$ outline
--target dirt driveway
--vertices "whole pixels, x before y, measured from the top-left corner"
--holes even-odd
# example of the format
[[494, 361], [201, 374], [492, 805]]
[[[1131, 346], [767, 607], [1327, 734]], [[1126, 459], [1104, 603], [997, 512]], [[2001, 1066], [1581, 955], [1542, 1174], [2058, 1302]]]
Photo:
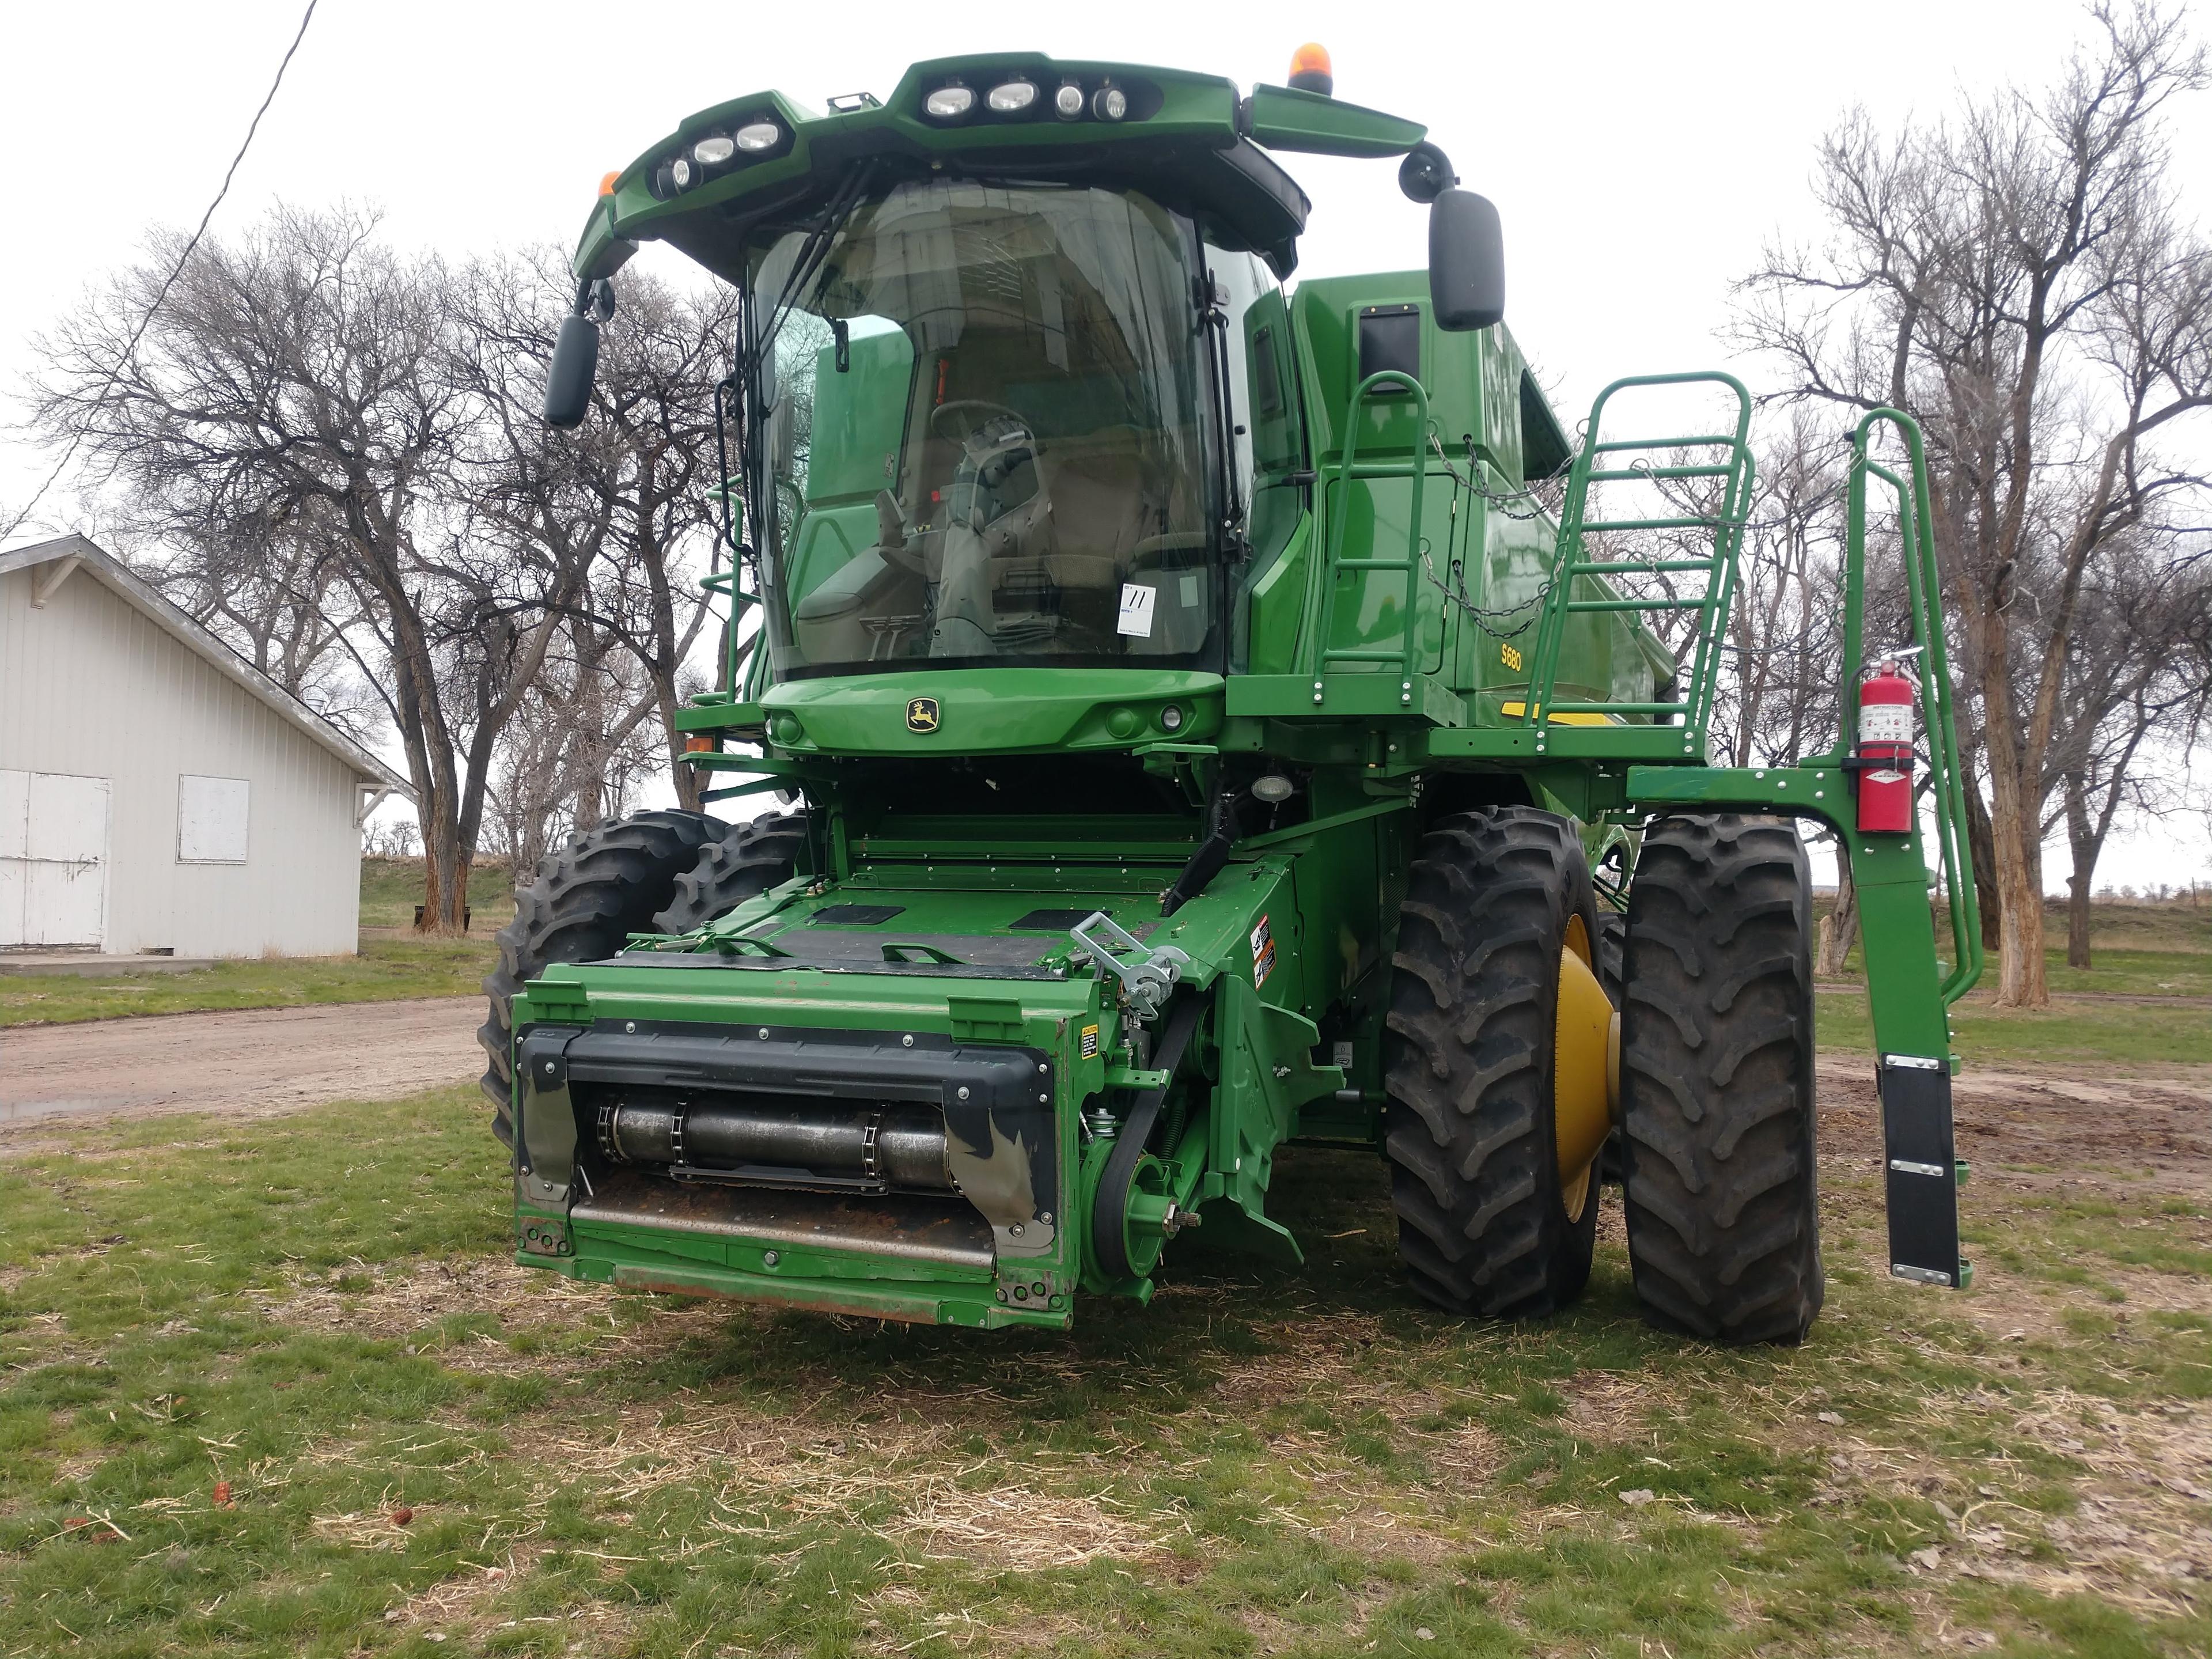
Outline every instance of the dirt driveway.
[[483, 1056], [474, 1038], [484, 1006], [479, 998], [436, 999], [146, 1017], [13, 1028], [0, 1032], [0, 1138], [16, 1125], [216, 1108], [232, 1116], [258, 1116], [343, 1098], [386, 1100], [467, 1080], [480, 1072]]

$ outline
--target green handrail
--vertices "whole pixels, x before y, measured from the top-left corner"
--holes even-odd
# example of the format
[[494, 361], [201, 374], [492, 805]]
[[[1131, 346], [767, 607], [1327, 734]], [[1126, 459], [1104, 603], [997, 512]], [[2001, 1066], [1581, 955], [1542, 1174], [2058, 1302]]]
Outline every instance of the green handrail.
[[[1401, 666], [1401, 704], [1412, 702], [1412, 684], [1418, 669], [1418, 609], [1423, 493], [1427, 468], [1420, 441], [1417, 439], [1409, 471], [1413, 480], [1407, 555], [1404, 560], [1340, 557], [1348, 522], [1350, 492], [1359, 437], [1358, 412], [1376, 389], [1388, 384], [1397, 397], [1401, 387], [1413, 398], [1416, 433], [1427, 431], [1428, 395], [1419, 380], [1400, 371], [1379, 371], [1365, 377], [1354, 390], [1347, 410], [1344, 439], [1331, 483], [1334, 497], [1329, 536], [1309, 567], [1306, 616], [1314, 619], [1310, 649], [1305, 655], [1314, 684], [1314, 702], [1323, 702], [1326, 672], [1332, 661], [1397, 661]], [[1403, 601], [1404, 643], [1398, 653], [1364, 647], [1329, 647], [1338, 571], [1351, 569], [1398, 569], [1401, 563], [1407, 575]]]
[[[1934, 545], [1923, 436], [1914, 417], [1892, 407], [1866, 414], [1853, 433], [1853, 455], [1848, 483], [1841, 737], [1833, 757], [1842, 759], [1855, 749], [1857, 733], [1856, 688], [1863, 671], [1867, 484], [1869, 474], [1889, 484], [1895, 495], [1899, 520], [1900, 548], [1915, 644], [1923, 656], [1919, 690], [1920, 714], [1929, 741], [1938, 855], [1954, 940], [1954, 965], [1939, 988], [1946, 1006], [1956, 1002], [1978, 980], [1984, 962], [1966, 821], [1964, 770], [1959, 756], [1941, 605], [1941, 578]], [[1904, 442], [1910, 462], [1911, 483], [1870, 458], [1870, 440], [1878, 424], [1892, 425]]]
[[[1583, 443], [1571, 464], [1553, 560], [1551, 581], [1531, 658], [1520, 724], [1535, 728], [1538, 750], [1544, 748], [1547, 720], [1553, 712], [1659, 714], [1651, 704], [1575, 700], [1563, 704], [1555, 699], [1557, 671], [1571, 614], [1694, 609], [1698, 613], [1689, 674], [1680, 702], [1663, 706], [1683, 715], [1686, 757], [1702, 742], [1717, 676], [1721, 641], [1736, 586], [1741, 538], [1756, 477], [1748, 443], [1752, 398], [1741, 381], [1723, 372], [1704, 371], [1626, 377], [1602, 388], [1593, 404]], [[1727, 387], [1737, 399], [1737, 418], [1733, 433], [1709, 433], [1676, 438], [1604, 440], [1602, 423], [1607, 406], [1617, 393], [1641, 387], [1706, 383]], [[1671, 515], [1592, 522], [1586, 517], [1590, 483], [1719, 477], [1726, 480], [1721, 512], [1715, 517]], [[1713, 552], [1705, 559], [1593, 561], [1583, 556], [1584, 536], [1609, 530], [1705, 526], [1714, 530]], [[1693, 599], [1573, 599], [1576, 581], [1610, 574], [1701, 570], [1708, 575], [1703, 594]], [[1600, 466], [1599, 457], [1623, 452], [1724, 447], [1729, 452], [1725, 462], [1645, 468]]]

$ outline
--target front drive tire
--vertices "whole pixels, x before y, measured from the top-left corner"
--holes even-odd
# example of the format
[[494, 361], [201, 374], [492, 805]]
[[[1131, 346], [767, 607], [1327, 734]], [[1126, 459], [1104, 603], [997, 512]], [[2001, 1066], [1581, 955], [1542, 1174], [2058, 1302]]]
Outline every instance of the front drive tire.
[[1651, 1323], [1723, 1343], [1799, 1342], [1812, 1325], [1825, 1293], [1818, 1231], [1810, 883], [1806, 852], [1791, 820], [1717, 813], [1660, 818], [1646, 831], [1631, 888], [1624, 974], [1621, 1070], [1626, 1234], [1636, 1290]]
[[1494, 1317], [1546, 1316], [1571, 1304], [1585, 1287], [1590, 1269], [1600, 1198], [1595, 1171], [1579, 1184], [1579, 1207], [1571, 1214], [1559, 1167], [1553, 1104], [1560, 957], [1577, 923], [1585, 960], [1597, 928], [1584, 847], [1568, 820], [1527, 807], [1506, 806], [1444, 817], [1429, 830], [1413, 863], [1401, 918], [1386, 1038], [1385, 1148], [1391, 1170], [1401, 1255], [1416, 1291], [1449, 1311]]
[[553, 963], [592, 960], [617, 952], [632, 933], [652, 931], [653, 918], [675, 896], [678, 879], [698, 862], [702, 849], [728, 834], [728, 825], [703, 814], [672, 810], [647, 811], [580, 833], [541, 862], [532, 884], [517, 890], [515, 919], [496, 935], [500, 960], [483, 984], [489, 1012], [477, 1035], [489, 1060], [480, 1085], [495, 1107], [494, 1132], [503, 1143], [512, 1146], [511, 1003], [526, 982]]

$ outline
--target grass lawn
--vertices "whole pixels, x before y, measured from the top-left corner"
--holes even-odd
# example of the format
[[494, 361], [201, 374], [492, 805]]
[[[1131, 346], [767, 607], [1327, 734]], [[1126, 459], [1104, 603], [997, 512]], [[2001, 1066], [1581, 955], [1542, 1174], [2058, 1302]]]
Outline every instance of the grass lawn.
[[35, 1023], [73, 1022], [130, 1015], [386, 1000], [477, 994], [496, 955], [488, 937], [457, 940], [368, 938], [356, 957], [240, 959], [185, 972], [118, 974], [111, 978], [0, 975], [0, 1027]]
[[[2160, 996], [2212, 996], [2212, 905], [2098, 901], [2092, 907], [2092, 966], [2085, 970], [2070, 968], [2066, 962], [2067, 915], [2062, 904], [2045, 908], [2046, 976], [2054, 995], [2090, 994]], [[1844, 976], [1858, 981], [1863, 979], [1863, 951], [1856, 945], [1845, 958]], [[1949, 951], [1948, 914], [1938, 908], [1936, 925], [1940, 950], [1948, 961]], [[1994, 986], [1998, 969], [1993, 946], [1981, 981], [1984, 987]], [[1816, 910], [1826, 912], [1827, 900], [1816, 900]]]
[[[2212, 1007], [2054, 996], [2051, 1009], [2035, 1012], [1997, 1008], [1985, 992], [1977, 992], [1954, 1006], [1951, 1015], [1957, 1051], [1966, 1064], [2000, 1068], [2026, 1065], [2083, 1066], [2109, 1073], [2179, 1065], [2212, 1065]], [[1866, 999], [1856, 992], [1822, 992], [1815, 1000], [1819, 1042], [1824, 1048], [1848, 1048], [1872, 1055], [1873, 1036]]]
[[[471, 1089], [372, 1109], [342, 1104], [252, 1126], [171, 1119], [88, 1132], [0, 1164], [0, 1654], [831, 1656], [1905, 1653], [2181, 1655], [2212, 1647], [2212, 1229], [2205, 1165], [2054, 1181], [1981, 1154], [1966, 1214], [1981, 1282], [1962, 1295], [1905, 1287], [1881, 1274], [1871, 1158], [1834, 1157], [1827, 1171], [1828, 1309], [1804, 1348], [1730, 1353], [1654, 1333], [1638, 1319], [1612, 1214], [1590, 1292], [1566, 1317], [1519, 1327], [1457, 1322], [1413, 1304], [1401, 1285], [1381, 1172], [1370, 1157], [1294, 1152], [1275, 1188], [1311, 1260], [1294, 1272], [1179, 1247], [1152, 1307], [1086, 1299], [1074, 1334], [947, 1332], [580, 1288], [508, 1262], [507, 1176]], [[1857, 1107], [1828, 1146], [1862, 1152], [1869, 1121]]]
[[[2081, 971], [2065, 966], [2063, 908], [2046, 910], [2047, 971], [2054, 1003], [2047, 1012], [2028, 1013], [1994, 1006], [1997, 966], [1993, 951], [1977, 988], [1952, 1011], [1958, 1051], [1968, 1065], [2086, 1066], [2105, 1071], [2212, 1063], [2212, 1007], [2158, 1000], [2178, 997], [2212, 997], [2212, 907], [2100, 901], [2093, 909], [2093, 968]], [[1870, 1024], [1863, 995], [1829, 990], [1817, 999], [1820, 1044], [1872, 1051]], [[1862, 954], [1856, 947], [1846, 960], [1846, 978], [1863, 985]], [[1938, 915], [1938, 937], [1948, 951], [1947, 924]], [[2106, 998], [2149, 998], [2135, 1003]]]
[[[363, 857], [361, 866], [360, 925], [365, 928], [412, 927], [415, 907], [424, 902], [425, 862], [420, 858]], [[471, 866], [468, 885], [471, 934], [488, 938], [513, 918], [513, 884], [505, 862], [478, 861]]]
[[397, 938], [374, 930], [412, 928], [413, 907], [422, 901], [423, 866], [421, 860], [363, 858], [361, 867], [361, 949], [356, 957], [238, 959], [184, 973], [119, 973], [106, 978], [0, 975], [0, 1025], [72, 1022], [132, 1015], [314, 1005], [477, 994], [497, 954], [492, 937], [514, 914], [512, 891], [504, 864], [478, 864], [471, 874], [471, 927], [466, 939]]

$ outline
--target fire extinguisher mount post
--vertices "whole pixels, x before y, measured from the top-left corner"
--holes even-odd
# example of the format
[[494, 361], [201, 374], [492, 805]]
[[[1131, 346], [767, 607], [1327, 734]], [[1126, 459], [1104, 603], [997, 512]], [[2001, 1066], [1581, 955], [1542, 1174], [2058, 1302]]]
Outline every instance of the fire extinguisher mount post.
[[[1854, 433], [1847, 507], [1843, 719], [1848, 724], [1835, 756], [1839, 763], [1875, 761], [1912, 750], [1858, 729], [1862, 711], [1882, 702], [1914, 709], [1927, 742], [1936, 879], [1942, 884], [1952, 937], [1952, 966], [1939, 981], [1921, 819], [1906, 782], [1903, 813], [1892, 798], [1873, 818], [1903, 835], [1863, 832], [1868, 802], [1843, 842], [1857, 890], [1882, 1111], [1891, 1271], [1900, 1278], [1962, 1285], [1972, 1270], [1960, 1260], [1948, 1008], [1978, 977], [1983, 954], [1966, 830], [1965, 781], [1954, 721], [1923, 443], [1918, 424], [1899, 410], [1881, 410], [1866, 416]], [[1863, 682], [1869, 478], [1887, 485], [1893, 500], [1912, 633], [1910, 647], [1883, 652], [1883, 672]], [[1873, 459], [1873, 442], [1883, 425], [1891, 428], [1905, 451], [1905, 467], [1896, 471]], [[1917, 684], [1889, 666], [1907, 653], [1923, 658]], [[1880, 858], [1881, 843], [1909, 851], [1906, 860]]]
[[[1968, 844], [1965, 774], [1958, 747], [1941, 605], [1941, 580], [1934, 542], [1923, 440], [1917, 422], [1901, 410], [1883, 408], [1867, 414], [1854, 433], [1847, 499], [1843, 684], [1848, 690], [1859, 684], [1865, 656], [1863, 635], [1869, 478], [1887, 484], [1894, 501], [1912, 633], [1911, 643], [1882, 654], [1923, 659], [1917, 690], [1920, 727], [1928, 744], [1937, 871], [1946, 897], [1953, 948], [1951, 968], [1941, 981], [1941, 1000], [1946, 1009], [1977, 981], [1983, 964], [1978, 910]], [[1907, 453], [1904, 475], [1872, 459], [1873, 437], [1885, 424], [1893, 429]], [[1833, 757], [1840, 763], [1858, 750], [1857, 702], [1848, 695], [1842, 699], [1845, 730]]]

